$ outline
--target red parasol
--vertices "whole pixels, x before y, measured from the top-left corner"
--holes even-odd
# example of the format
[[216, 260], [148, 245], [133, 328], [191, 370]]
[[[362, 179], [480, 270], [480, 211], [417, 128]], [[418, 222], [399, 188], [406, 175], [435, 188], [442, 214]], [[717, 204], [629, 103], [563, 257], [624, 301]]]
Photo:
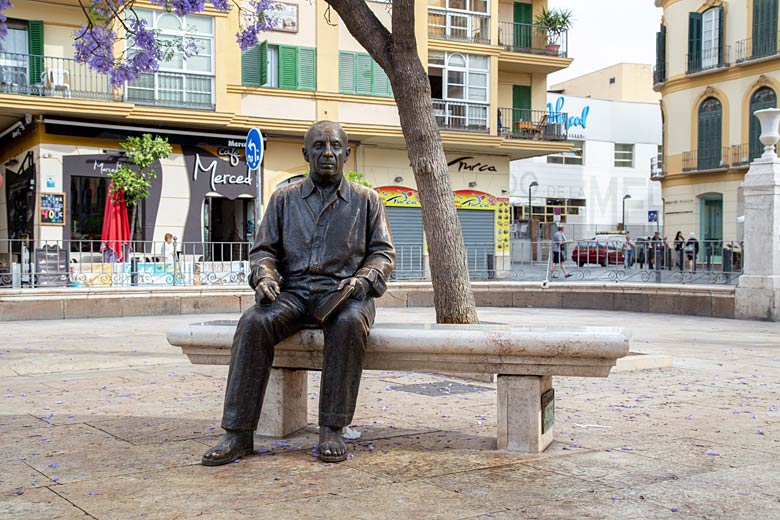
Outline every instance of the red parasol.
[[110, 184], [105, 206], [101, 240], [101, 251], [106, 262], [121, 262], [125, 260], [126, 245], [130, 243], [130, 229], [126, 204], [123, 192], [118, 190], [111, 195], [112, 187]]

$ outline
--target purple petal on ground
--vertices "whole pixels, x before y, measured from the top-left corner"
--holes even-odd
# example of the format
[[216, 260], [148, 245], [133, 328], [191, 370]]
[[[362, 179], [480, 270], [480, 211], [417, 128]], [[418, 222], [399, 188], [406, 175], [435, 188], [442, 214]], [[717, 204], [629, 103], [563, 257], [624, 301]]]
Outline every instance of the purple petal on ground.
[[58, 466], [58, 464], [55, 460], [48, 465], [48, 467], [56, 469]]
[[678, 507], [671, 507], [671, 512], [677, 512], [679, 511]]
[[719, 455], [714, 450], [710, 449], [708, 449], [706, 453], [706, 454], [710, 456], [714, 456]]
[[759, 428], [757, 431], [757, 434], [762, 435], [764, 435], [764, 433], [763, 429]]
[[350, 454], [347, 454], [347, 460], [353, 460], [354, 456], [352, 453], [348, 453]]
[[89, 491], [88, 494], [90, 496], [94, 496], [98, 494], [94, 491]]

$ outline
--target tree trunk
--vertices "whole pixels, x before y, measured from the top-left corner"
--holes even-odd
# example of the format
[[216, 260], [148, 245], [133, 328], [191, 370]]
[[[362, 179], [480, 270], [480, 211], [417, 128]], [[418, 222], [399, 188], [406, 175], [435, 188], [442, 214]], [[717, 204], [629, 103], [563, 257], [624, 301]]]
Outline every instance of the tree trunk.
[[409, 157], [421, 200], [423, 220], [429, 251], [437, 323], [478, 323], [478, 317], [469, 278], [466, 253], [461, 227], [457, 215], [445, 156], [438, 127], [433, 112], [429, 79], [418, 54], [415, 33], [414, 0], [394, 0], [392, 17], [393, 33], [389, 33], [368, 8], [364, 0], [326, 0], [337, 12], [350, 32], [384, 70], [391, 82]]
[[137, 212], [137, 204], [131, 205], [131, 213], [129, 221], [130, 229], [130, 237], [131, 246], [135, 239], [135, 227], [136, 229], [135, 223]]

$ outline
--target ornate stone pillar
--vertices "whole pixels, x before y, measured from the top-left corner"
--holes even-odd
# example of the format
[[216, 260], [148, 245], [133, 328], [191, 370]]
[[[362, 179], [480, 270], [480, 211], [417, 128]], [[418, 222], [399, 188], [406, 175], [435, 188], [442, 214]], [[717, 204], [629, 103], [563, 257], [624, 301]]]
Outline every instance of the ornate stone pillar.
[[735, 314], [738, 319], [757, 319], [780, 321], [780, 161], [775, 150], [775, 145], [780, 139], [778, 128], [780, 124], [780, 109], [767, 109], [754, 112], [760, 121], [762, 130], [760, 140], [766, 146], [762, 157], [752, 162], [743, 185], [745, 210], [744, 217], [744, 270], [736, 289]]

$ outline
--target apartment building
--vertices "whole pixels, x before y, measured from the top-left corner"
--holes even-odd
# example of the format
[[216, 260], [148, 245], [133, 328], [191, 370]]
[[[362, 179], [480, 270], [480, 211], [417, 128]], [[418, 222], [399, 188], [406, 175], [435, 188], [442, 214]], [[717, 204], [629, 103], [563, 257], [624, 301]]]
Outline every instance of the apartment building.
[[661, 93], [664, 122], [664, 160], [653, 173], [662, 183], [667, 231], [695, 232], [700, 239], [729, 241], [741, 239], [738, 222], [742, 213], [741, 186], [750, 161], [760, 156], [762, 149], [758, 137], [760, 130], [753, 111], [776, 106], [780, 87], [780, 46], [778, 40], [778, 0], [655, 0], [655, 5], [663, 8], [664, 13], [657, 39], [657, 61], [654, 73], [654, 88]]
[[[180, 17], [141, 1], [135, 10], [166, 38], [188, 38], [198, 43], [199, 54], [184, 61], [177, 55], [155, 72], [113, 89], [106, 77], [73, 60], [73, 31], [83, 23], [83, 14], [76, 0], [54, 2], [19, 0], [7, 13], [9, 34], [0, 53], [0, 212], [0, 239], [24, 239], [39, 245], [44, 240], [68, 239], [88, 243], [99, 242], [108, 180], [106, 176], [123, 159], [118, 142], [130, 135], [152, 133], [168, 137], [175, 152], [161, 163], [149, 197], [140, 207], [138, 237], [160, 242], [166, 232], [176, 235], [179, 241], [252, 241], [259, 192], [264, 202], [278, 186], [301, 179], [307, 168], [301, 154], [304, 131], [317, 119], [340, 121], [348, 133], [352, 153], [346, 169], [361, 172], [384, 198], [397, 243], [413, 245], [422, 253], [405, 268], [422, 271], [424, 240], [419, 201], [388, 79], [324, 1], [302, 2], [285, 1], [275, 4], [278, 23], [255, 48], [242, 52], [234, 41], [239, 15], [207, 9], [203, 14]], [[510, 160], [568, 151], [565, 127], [550, 120], [546, 108], [546, 76], [571, 64], [566, 39], [554, 43], [531, 21], [547, 1], [439, 0], [415, 5], [419, 53], [429, 70], [435, 115], [441, 129], [456, 202], [468, 242], [486, 244], [500, 256], [508, 253]], [[243, 148], [247, 130], [258, 126], [266, 137], [266, 153], [259, 179], [246, 169]], [[391, 16], [386, 2], [367, 3], [387, 27]]]

